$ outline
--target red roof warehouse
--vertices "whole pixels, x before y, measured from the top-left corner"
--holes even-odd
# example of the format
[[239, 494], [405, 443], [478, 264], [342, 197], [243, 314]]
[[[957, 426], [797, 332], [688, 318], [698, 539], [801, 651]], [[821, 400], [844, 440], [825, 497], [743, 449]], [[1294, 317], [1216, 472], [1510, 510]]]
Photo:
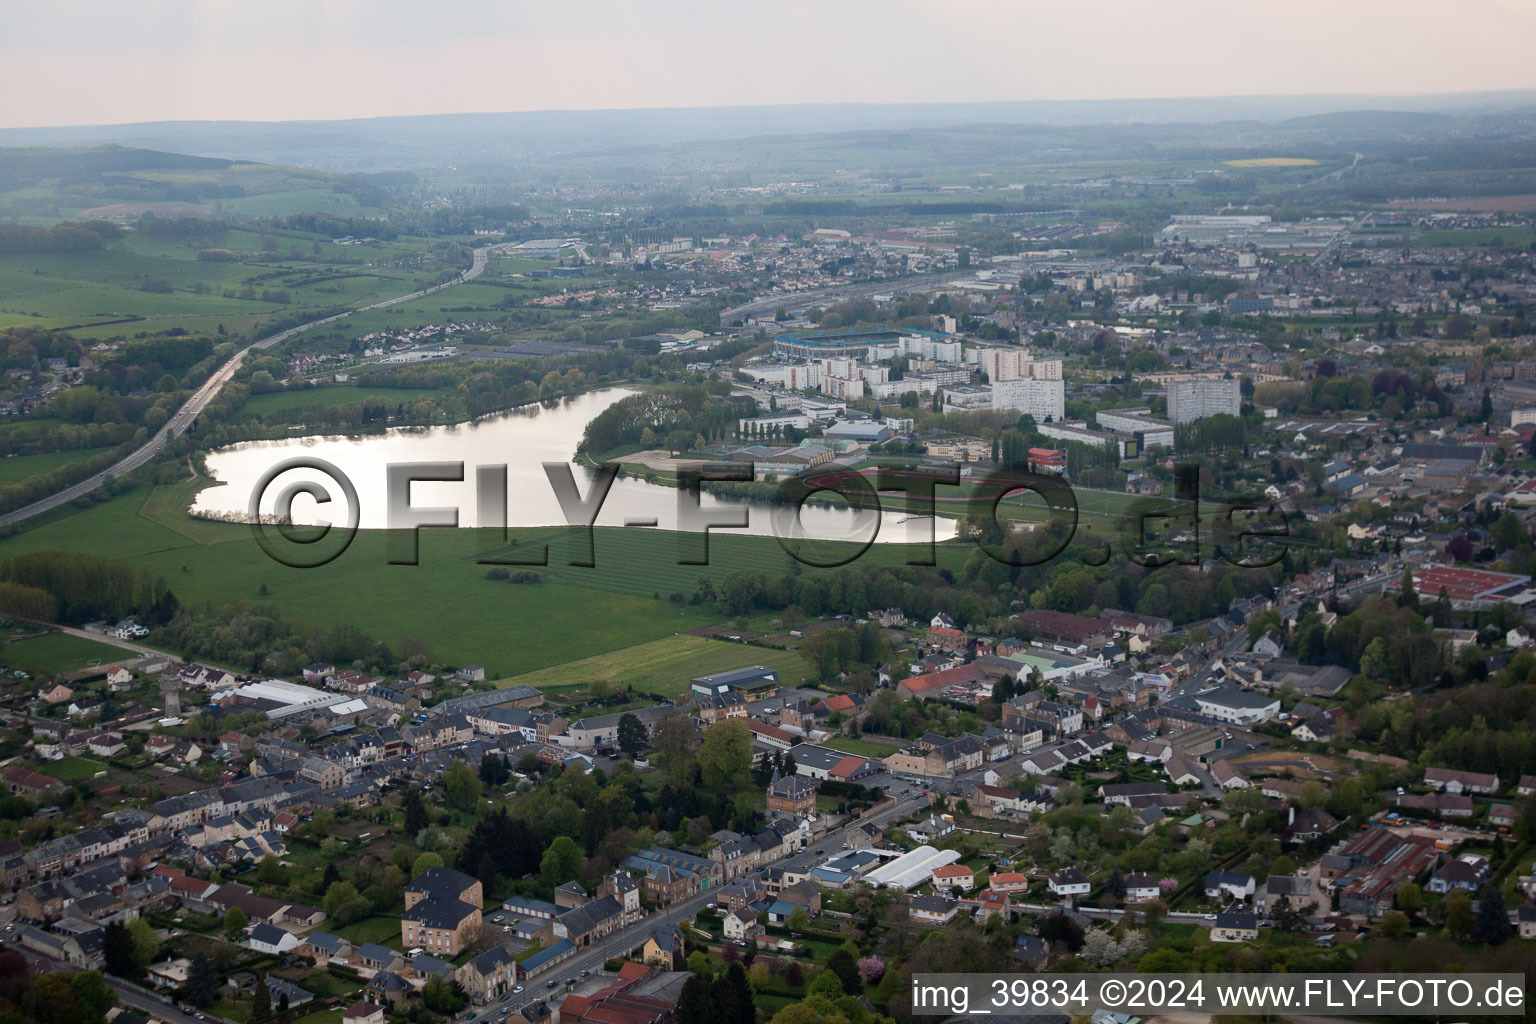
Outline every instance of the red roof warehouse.
[[1443, 588], [1450, 600], [1468, 602], [1476, 601], [1501, 602], [1511, 599], [1530, 582], [1531, 577], [1474, 569], [1468, 569], [1442, 566], [1420, 571], [1413, 575], [1413, 582], [1421, 597], [1435, 599]]

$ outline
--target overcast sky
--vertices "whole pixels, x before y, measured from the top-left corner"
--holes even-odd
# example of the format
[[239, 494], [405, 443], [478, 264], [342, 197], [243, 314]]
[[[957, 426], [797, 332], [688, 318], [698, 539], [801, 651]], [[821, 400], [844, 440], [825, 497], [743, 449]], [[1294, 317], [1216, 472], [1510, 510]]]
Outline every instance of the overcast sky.
[[461, 112], [795, 103], [1092, 99], [1316, 93], [1422, 94], [1536, 87], [1528, 50], [1536, 34], [1536, 4], [1528, 0], [1082, 0], [772, 0], [461, 0], [53, 0], [7, 6], [0, 36], [0, 127], [202, 119], [286, 120]]

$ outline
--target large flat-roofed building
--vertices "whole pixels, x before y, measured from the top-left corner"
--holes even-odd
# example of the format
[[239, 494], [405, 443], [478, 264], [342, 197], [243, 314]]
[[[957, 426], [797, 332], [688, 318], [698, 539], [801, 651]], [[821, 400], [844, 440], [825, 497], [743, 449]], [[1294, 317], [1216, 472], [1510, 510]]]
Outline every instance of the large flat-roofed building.
[[1048, 420], [1053, 422], [1061, 420], [1064, 415], [1064, 382], [1060, 380], [1037, 380], [1032, 377], [994, 382], [992, 386], [992, 407], [994, 411], [1016, 412], [1033, 416], [1037, 424]]
[[1437, 566], [1415, 572], [1412, 577], [1414, 587], [1422, 598], [1433, 600], [1443, 591], [1452, 602], [1471, 605], [1504, 603], [1524, 594], [1531, 580], [1530, 576], [1445, 566]]
[[1155, 446], [1172, 448], [1174, 443], [1174, 431], [1172, 423], [1151, 416], [1148, 409], [1115, 409], [1111, 410], [1098, 410], [1095, 414], [1098, 424], [1104, 429], [1134, 436], [1143, 450]]
[[1099, 431], [1089, 428], [1082, 421], [1056, 422], [1045, 423], [1037, 419], [1036, 428], [1039, 433], [1058, 440], [1083, 444], [1102, 449], [1106, 442], [1115, 444], [1122, 458], [1133, 458], [1140, 452], [1139, 444], [1134, 437], [1105, 431]]
[[1168, 385], [1167, 405], [1170, 420], [1175, 424], [1192, 422], [1210, 416], [1222, 414], [1238, 416], [1241, 410], [1241, 382], [1236, 378], [1201, 378], [1171, 381]]

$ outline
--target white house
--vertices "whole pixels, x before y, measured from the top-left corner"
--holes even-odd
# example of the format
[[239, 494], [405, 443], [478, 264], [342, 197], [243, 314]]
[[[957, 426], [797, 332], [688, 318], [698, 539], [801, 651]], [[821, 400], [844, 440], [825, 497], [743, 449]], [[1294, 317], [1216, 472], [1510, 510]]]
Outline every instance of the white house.
[[300, 940], [296, 935], [270, 924], [260, 923], [251, 927], [247, 940], [247, 946], [254, 951], [271, 954], [284, 954], [300, 945]]
[[723, 922], [723, 932], [726, 939], [750, 944], [762, 930], [755, 913], [748, 909], [742, 908], [727, 914]]
[[1087, 895], [1091, 889], [1091, 883], [1085, 874], [1077, 867], [1067, 867], [1052, 873], [1048, 880], [1048, 888], [1055, 895], [1063, 899], [1075, 896]]
[[1489, 794], [1497, 792], [1500, 787], [1500, 781], [1497, 775], [1435, 767], [1425, 769], [1424, 781], [1427, 786], [1433, 789], [1452, 794], [1476, 793]]
[[1207, 898], [1214, 899], [1228, 898], [1242, 900], [1250, 899], [1256, 891], [1256, 880], [1251, 875], [1214, 868], [1207, 876], [1204, 883], [1204, 891]]
[[1160, 894], [1159, 880], [1150, 873], [1140, 872], [1135, 872], [1124, 876], [1123, 880], [1126, 888], [1125, 900], [1132, 903], [1147, 902], [1158, 898]]

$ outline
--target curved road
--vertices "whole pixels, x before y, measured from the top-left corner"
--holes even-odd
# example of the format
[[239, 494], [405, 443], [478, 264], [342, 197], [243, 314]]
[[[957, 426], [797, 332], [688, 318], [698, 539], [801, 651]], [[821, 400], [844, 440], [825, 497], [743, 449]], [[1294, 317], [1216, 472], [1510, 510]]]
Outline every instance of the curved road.
[[145, 444], [112, 466], [63, 490], [22, 508], [0, 516], [0, 526], [10, 525], [58, 507], [95, 490], [109, 479], [123, 475], [144, 465], [172, 439], [186, 432], [203, 410], [239, 370], [247, 353], [257, 349], [267, 349], [309, 329], [344, 319], [358, 313], [379, 309], [420, 298], [474, 279], [486, 270], [490, 252], [514, 243], [475, 248], [471, 267], [449, 281], [424, 289], [305, 323], [259, 340], [239, 351], [222, 367], [211, 376]]

